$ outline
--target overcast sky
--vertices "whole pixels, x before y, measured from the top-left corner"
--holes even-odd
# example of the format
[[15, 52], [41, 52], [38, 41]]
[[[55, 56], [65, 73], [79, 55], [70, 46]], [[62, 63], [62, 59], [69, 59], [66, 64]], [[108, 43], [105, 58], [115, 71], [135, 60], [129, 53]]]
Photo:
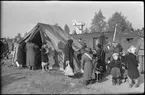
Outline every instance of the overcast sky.
[[103, 14], [106, 18], [107, 21], [116, 11], [118, 12], [122, 12], [123, 15], [127, 17], [127, 21], [128, 19], [132, 24], [135, 29], [139, 28], [140, 30], [144, 25], [144, 3], [142, 2], [95, 2], [88, 2], [90, 1], [84, 2], [76, 2], [68, 1], [64, 2], [60, 1], [56, 2], [57, 1], [3, 1], [1, 2], [2, 8], [1, 13], [2, 21], [2, 37], [13, 37], [17, 35], [20, 32], [23, 36], [25, 32], [29, 32], [38, 22], [49, 24], [53, 24], [57, 23], [64, 29], [65, 24], [67, 24], [72, 32], [76, 28], [72, 25], [72, 21], [74, 20], [78, 21], [83, 22], [86, 24], [84, 28], [86, 27], [90, 27], [91, 20], [93, 19], [95, 12], [98, 12], [100, 8], [101, 9]]

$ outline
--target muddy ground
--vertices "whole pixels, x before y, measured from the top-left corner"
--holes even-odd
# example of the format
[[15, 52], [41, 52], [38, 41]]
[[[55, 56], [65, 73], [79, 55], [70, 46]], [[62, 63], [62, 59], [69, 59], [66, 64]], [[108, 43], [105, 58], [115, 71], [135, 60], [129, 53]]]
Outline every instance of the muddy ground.
[[64, 75], [62, 71], [52, 69], [49, 71], [45, 72], [41, 72], [41, 70], [30, 71], [27, 69], [19, 69], [15, 67], [12, 67], [10, 66], [11, 62], [10, 60], [5, 60], [3, 65], [2, 63], [1, 66], [1, 93], [4, 94], [110, 94], [117, 93], [115, 94], [130, 93], [143, 93], [144, 91], [144, 76], [142, 73], [139, 80], [140, 86], [141, 87], [135, 88], [129, 88], [128, 86], [128, 82], [124, 83], [123, 83], [119, 86], [113, 86], [111, 82], [111, 76], [106, 76], [102, 81], [94, 83], [94, 84], [86, 86], [82, 85], [80, 82], [82, 79], [81, 74], [79, 74], [75, 77], [71, 78]]

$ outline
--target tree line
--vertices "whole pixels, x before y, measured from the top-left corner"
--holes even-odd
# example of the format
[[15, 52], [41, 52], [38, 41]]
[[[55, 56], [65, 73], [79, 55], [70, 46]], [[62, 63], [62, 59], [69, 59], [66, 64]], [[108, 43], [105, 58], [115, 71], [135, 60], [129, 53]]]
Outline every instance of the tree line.
[[[107, 22], [106, 19], [101, 10], [97, 11], [99, 12], [95, 12], [94, 16], [91, 22], [91, 26], [89, 28], [85, 28], [83, 31], [83, 34], [87, 33], [102, 32], [106, 32], [108, 31], [113, 32], [115, 29], [116, 26], [117, 32], [126, 32], [135, 31], [139, 33], [142, 33], [144, 36], [144, 27], [141, 29], [136, 29], [136, 30], [132, 27], [132, 23], [128, 21], [126, 16], [125, 16], [120, 12], [115, 12], [108, 20]], [[67, 24], [65, 24], [64, 29], [65, 33], [70, 34], [71, 30], [70, 32], [70, 29]], [[21, 39], [23, 38], [21, 34], [19, 33], [13, 38], [15, 42], [17, 39]], [[73, 30], [72, 34], [77, 34], [75, 30]], [[7, 37], [6, 39], [9, 40], [13, 40]], [[23, 35], [25, 36], [28, 34], [26, 33]], [[53, 25], [58, 25], [58, 23], [57, 23]]]
[[[95, 12], [95, 14], [91, 22], [91, 26], [89, 28], [85, 28], [83, 31], [83, 35], [85, 33], [102, 32], [106, 32], [108, 31], [113, 32], [115, 29], [116, 26], [117, 32], [125, 32], [136, 31], [140, 31], [144, 30], [144, 28], [135, 30], [132, 26], [132, 23], [127, 20], [127, 16], [126, 18], [121, 12], [116, 12], [107, 20], [109, 21], [105, 21], [105, 19], [106, 19], [101, 10], [97, 11], [99, 12]], [[66, 24], [64, 28], [65, 31], [69, 34], [70, 34], [70, 31], [68, 25]], [[74, 29], [72, 34], [77, 34], [75, 30]]]

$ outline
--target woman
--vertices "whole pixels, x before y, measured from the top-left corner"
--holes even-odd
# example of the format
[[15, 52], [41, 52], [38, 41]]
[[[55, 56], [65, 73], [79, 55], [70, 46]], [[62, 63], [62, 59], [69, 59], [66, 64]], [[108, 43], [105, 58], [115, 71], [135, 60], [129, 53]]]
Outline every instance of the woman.
[[103, 68], [102, 72], [103, 74], [106, 70], [105, 56], [105, 52], [102, 47], [101, 44], [98, 44], [98, 48], [96, 52], [96, 56], [98, 60], [97, 59], [97, 64], [96, 68], [104, 67]]
[[128, 50], [128, 54], [126, 54], [126, 55], [122, 57], [123, 62], [127, 64], [127, 69], [129, 80], [129, 85], [130, 89], [134, 84], [133, 83], [134, 80], [135, 84], [135, 87], [138, 87], [139, 86], [138, 81], [140, 75], [138, 69], [138, 60], [136, 55], [135, 54], [136, 48], [134, 46], [130, 46], [130, 48]]
[[33, 70], [34, 69], [35, 57], [34, 45], [35, 44], [30, 41], [28, 41], [26, 45], [26, 55], [27, 63], [27, 67], [31, 70], [32, 69]]
[[82, 56], [81, 64], [82, 66], [81, 67], [83, 72], [84, 70], [83, 79], [83, 83], [86, 85], [90, 84], [95, 77], [95, 75], [93, 73], [93, 66], [92, 59], [93, 55], [91, 53], [91, 49], [89, 48], [85, 48], [85, 52]]
[[24, 42], [18, 45], [18, 50], [17, 57], [18, 55], [18, 60], [17, 60], [19, 64], [23, 67], [25, 66], [25, 52], [24, 48], [26, 43]]
[[35, 69], [40, 68], [41, 64], [41, 54], [39, 46], [36, 44], [34, 45], [35, 57], [35, 62], [34, 67]]
[[74, 70], [73, 60], [74, 52], [73, 47], [72, 49], [73, 40], [71, 39], [69, 39], [65, 47], [65, 57], [64, 66], [63, 66], [65, 70], [66, 65], [66, 61], [69, 61], [69, 63], [72, 69]]

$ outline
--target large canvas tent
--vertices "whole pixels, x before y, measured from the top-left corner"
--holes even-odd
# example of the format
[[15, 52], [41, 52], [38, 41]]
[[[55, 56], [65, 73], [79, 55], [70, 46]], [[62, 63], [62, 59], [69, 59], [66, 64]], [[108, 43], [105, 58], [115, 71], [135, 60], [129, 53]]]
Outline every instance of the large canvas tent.
[[[61, 64], [59, 65], [61, 66], [64, 60], [63, 61], [64, 57], [63, 59], [64, 55], [64, 47], [68, 39], [72, 39], [73, 41], [73, 49], [76, 51], [82, 48], [81, 44], [76, 40], [68, 34], [60, 27], [55, 25], [51, 25], [40, 23], [39, 23], [22, 39], [24, 40], [19, 41], [19, 44], [23, 44], [21, 43], [26, 42], [29, 40], [30, 40], [34, 43], [38, 45], [40, 47], [41, 47], [43, 42], [47, 42], [48, 47], [51, 47], [53, 51], [54, 49], [55, 53], [56, 51], [58, 55], [58, 59], [57, 63]], [[74, 58], [74, 63], [75, 67], [79, 68], [80, 67], [80, 63], [76, 56]]]

